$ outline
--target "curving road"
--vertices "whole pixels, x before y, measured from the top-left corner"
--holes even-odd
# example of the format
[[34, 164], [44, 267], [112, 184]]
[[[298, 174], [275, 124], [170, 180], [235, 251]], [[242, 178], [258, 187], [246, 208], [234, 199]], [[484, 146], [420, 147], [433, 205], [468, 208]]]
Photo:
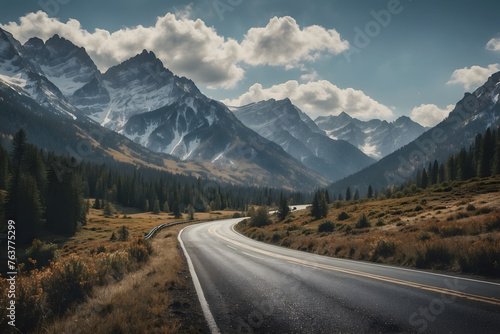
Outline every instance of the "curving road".
[[233, 230], [233, 226], [243, 219], [232, 219], [189, 226], [181, 231], [179, 238], [187, 258], [200, 301], [212, 333], [429, 333], [500, 333], [500, 284], [388, 266], [320, 256], [266, 244], [244, 237]]

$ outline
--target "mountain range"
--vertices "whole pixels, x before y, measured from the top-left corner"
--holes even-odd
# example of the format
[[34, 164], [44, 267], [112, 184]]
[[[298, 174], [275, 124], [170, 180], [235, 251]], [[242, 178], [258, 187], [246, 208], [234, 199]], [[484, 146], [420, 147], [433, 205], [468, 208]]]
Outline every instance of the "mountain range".
[[329, 137], [333, 139], [341, 139], [347, 141], [357, 147], [366, 154], [375, 159], [379, 160], [403, 146], [409, 143], [425, 132], [426, 128], [415, 122], [405, 115], [390, 123], [384, 120], [373, 119], [368, 121], [363, 121], [353, 118], [343, 111], [339, 116], [320, 116], [314, 120], [320, 129], [324, 130]]
[[486, 83], [471, 93], [465, 93], [464, 97], [457, 103], [447, 118], [434, 127], [428, 130], [411, 142], [380, 160], [376, 163], [358, 172], [332, 184], [329, 189], [335, 193], [345, 193], [347, 187], [354, 189], [359, 189], [361, 193], [365, 192], [369, 185], [379, 189], [396, 184], [401, 184], [414, 178], [417, 170], [427, 166], [429, 162], [436, 160], [441, 163], [445, 163], [449, 156], [456, 153], [463, 148], [468, 149], [474, 142], [477, 135], [482, 134], [490, 127], [494, 129], [500, 126], [500, 71], [489, 77]]
[[[57, 35], [45, 41], [32, 37], [23, 46], [8, 32], [0, 29], [0, 136], [10, 138], [19, 128], [24, 127], [32, 141], [45, 149], [74, 155], [84, 141], [89, 151], [79, 155], [88, 160], [107, 162], [118, 161], [157, 168], [230, 183], [304, 190], [325, 186], [331, 181], [335, 181], [331, 189], [341, 191], [348, 186], [362, 189], [369, 184], [379, 187], [402, 182], [419, 167], [433, 159], [446, 159], [448, 155], [471, 143], [477, 133], [483, 132], [487, 126], [498, 125], [498, 83], [500, 74], [493, 75], [485, 86], [465, 96], [448, 118], [433, 129], [426, 129], [404, 116], [391, 123], [379, 120], [361, 121], [343, 113], [338, 116], [319, 117], [314, 121], [287, 99], [262, 101], [244, 106], [230, 108], [203, 95], [192, 80], [172, 74], [152, 52], [143, 52], [101, 73], [84, 49]], [[442, 132], [443, 140], [436, 140], [436, 131]], [[467, 108], [471, 101], [477, 104]]]
[[353, 173], [371, 164], [376, 161], [367, 156], [348, 142], [343, 140], [334, 140], [326, 136], [324, 132], [303, 112], [288, 99], [277, 101], [273, 99], [267, 101], [263, 101], [240, 107], [230, 107], [238, 119], [244, 124], [262, 136], [280, 145], [283, 149], [310, 169], [331, 180], [337, 180]]
[[[10, 137], [21, 127], [25, 127], [30, 140], [45, 148], [59, 152], [76, 151], [78, 144], [84, 141], [91, 144], [91, 154], [85, 155], [86, 160], [109, 161], [117, 160], [142, 165], [154, 166], [174, 172], [185, 173], [238, 184], [263, 185], [293, 189], [309, 189], [327, 184], [327, 180], [308, 169], [288, 154], [278, 145], [265, 139], [246, 127], [222, 104], [203, 96], [191, 80], [175, 76], [165, 68], [152, 52], [145, 51], [101, 74], [83, 49], [56, 35], [45, 42], [34, 37], [22, 45], [8, 32], [0, 30], [0, 93], [1, 123], [0, 130], [4, 136]], [[147, 132], [140, 126], [151, 121], [153, 116], [158, 117], [153, 130], [151, 123], [147, 123]], [[96, 141], [96, 132], [101, 140]]]

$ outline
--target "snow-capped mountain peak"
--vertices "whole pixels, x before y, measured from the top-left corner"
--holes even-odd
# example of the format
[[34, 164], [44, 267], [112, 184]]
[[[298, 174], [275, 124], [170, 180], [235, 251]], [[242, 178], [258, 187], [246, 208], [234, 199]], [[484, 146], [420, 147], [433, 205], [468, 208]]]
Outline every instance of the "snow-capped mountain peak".
[[391, 123], [384, 120], [375, 119], [367, 121], [362, 121], [352, 117], [343, 111], [339, 116], [322, 116], [314, 119], [319, 128], [325, 131], [330, 138], [345, 140], [357, 147], [369, 156], [376, 159], [380, 159], [410, 142], [423, 133], [427, 129], [403, 115]]
[[234, 114], [246, 125], [264, 137], [278, 144], [286, 151], [311, 169], [333, 181], [369, 165], [374, 161], [365, 155], [355, 147], [344, 141], [339, 141], [328, 138], [322, 130], [304, 113], [288, 99], [280, 100], [272, 99], [233, 108]]

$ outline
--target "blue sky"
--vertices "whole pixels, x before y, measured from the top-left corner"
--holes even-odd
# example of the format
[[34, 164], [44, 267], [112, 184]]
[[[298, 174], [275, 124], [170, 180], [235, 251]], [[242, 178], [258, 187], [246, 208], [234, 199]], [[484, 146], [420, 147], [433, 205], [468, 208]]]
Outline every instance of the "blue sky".
[[[102, 1], [52, 0], [30, 1], [4, 0], [0, 23], [22, 42], [33, 35], [46, 39], [56, 32], [87, 49], [100, 69], [104, 70], [146, 48], [152, 49], [174, 73], [192, 78], [206, 95], [233, 105], [265, 98], [290, 96], [292, 101], [313, 117], [345, 111], [361, 119], [380, 118], [391, 120], [405, 114], [425, 125], [433, 125], [444, 117], [465, 92], [476, 88], [492, 72], [500, 70], [500, 27], [500, 1], [418, 1], [398, 0], [346, 1], [312, 1], [210, 0], [192, 1], [138, 0]], [[377, 21], [373, 13], [381, 13], [382, 22]], [[147, 41], [142, 33], [157, 36]], [[39, 22], [39, 26], [30, 26], [29, 20]]]

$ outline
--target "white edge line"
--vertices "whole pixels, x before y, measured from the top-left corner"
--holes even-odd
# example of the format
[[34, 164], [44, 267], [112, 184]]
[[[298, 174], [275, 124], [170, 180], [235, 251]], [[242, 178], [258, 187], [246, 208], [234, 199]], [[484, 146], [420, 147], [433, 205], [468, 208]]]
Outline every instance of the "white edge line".
[[198, 297], [204, 315], [210, 330], [211, 334], [219, 334], [221, 333], [210, 310], [208, 303], [205, 298], [204, 293], [188, 252], [187, 252], [183, 242], [181, 239], [181, 235], [185, 228], [179, 232], [178, 236], [178, 240], [182, 248], [188, 264], [189, 269]]
[[[443, 277], [452, 279], [456, 279], [474, 282], [480, 283], [500, 286], [500, 283], [493, 282], [474, 279], [456, 276], [436, 273], [408, 268], [399, 267], [381, 264], [370, 263], [362, 261], [357, 261], [355, 260], [332, 257], [325, 256], [327, 258], [331, 258], [339, 261], [348, 263], [352, 262], [360, 264], [360, 263], [375, 267], [382, 267], [397, 270], [414, 272], [422, 274], [426, 274], [430, 275]], [[324, 256], [324, 255], [315, 254], [301, 251], [286, 247], [283, 247], [265, 243], [264, 244], [271, 246], [283, 248], [289, 250], [301, 252], [315, 256]], [[249, 238], [235, 230], [236, 223], [231, 226], [232, 231], [245, 238], [258, 242], [261, 242], [254, 239]]]

